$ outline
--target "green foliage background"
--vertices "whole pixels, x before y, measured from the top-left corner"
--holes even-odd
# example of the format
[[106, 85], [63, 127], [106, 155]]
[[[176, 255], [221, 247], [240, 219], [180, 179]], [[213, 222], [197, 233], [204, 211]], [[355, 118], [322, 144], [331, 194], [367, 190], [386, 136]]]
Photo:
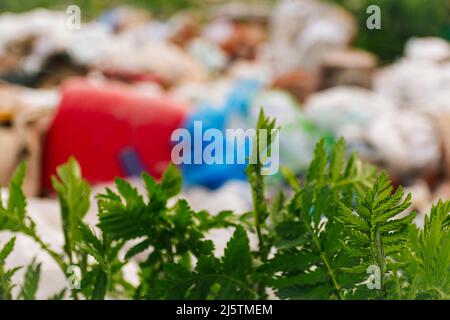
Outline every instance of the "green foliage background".
[[[353, 13], [357, 20], [359, 29], [359, 33], [356, 40], [356, 45], [360, 47], [375, 53], [385, 62], [390, 61], [402, 55], [405, 42], [412, 37], [436, 36], [445, 38], [450, 41], [450, 1], [446, 0], [328, 0], [339, 4]], [[368, 30], [366, 27], [366, 21], [369, 15], [366, 12], [367, 7], [371, 5], [378, 5], [381, 10], [381, 30]]]
[[44, 8], [64, 10], [68, 5], [77, 5], [81, 7], [83, 11], [83, 15], [88, 18], [93, 18], [110, 8], [121, 5], [129, 5], [147, 9], [156, 15], [169, 15], [181, 9], [194, 8], [208, 1], [192, 0], [110, 0], [29, 0], [25, 1], [9, 0], [2, 0], [0, 3], [0, 12], [4, 12], [8, 11], [13, 12], [22, 12], [34, 9], [39, 7]]

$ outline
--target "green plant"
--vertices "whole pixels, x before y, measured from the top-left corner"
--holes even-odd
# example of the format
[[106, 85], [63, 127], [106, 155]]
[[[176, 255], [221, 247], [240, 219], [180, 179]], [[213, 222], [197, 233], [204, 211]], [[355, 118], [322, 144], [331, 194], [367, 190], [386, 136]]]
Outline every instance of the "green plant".
[[[16, 286], [12, 283], [11, 279], [22, 267], [15, 267], [12, 269], [6, 269], [5, 262], [8, 257], [14, 249], [15, 238], [11, 238], [0, 250], [0, 300], [8, 300], [13, 298], [12, 289]], [[21, 285], [20, 291], [16, 298], [19, 299], [30, 300], [35, 299], [40, 277], [40, 273], [41, 265], [33, 260], [26, 270], [22, 286]]]
[[[324, 141], [318, 143], [313, 160], [304, 178], [300, 180], [286, 168], [281, 168], [287, 186], [270, 200], [266, 199], [265, 179], [261, 172], [264, 155], [271, 151], [270, 145], [256, 139], [252, 151], [257, 160], [247, 168], [254, 206], [252, 212], [238, 215], [226, 210], [216, 215], [192, 210], [186, 200], [177, 197], [182, 189], [182, 177], [176, 168], [170, 164], [159, 183], [144, 172], [142, 179], [146, 197], [125, 180], [115, 179], [115, 190], [107, 189], [97, 197], [99, 224], [94, 228], [83, 221], [89, 206], [90, 188], [82, 178], [80, 167], [73, 158], [61, 166], [52, 180], [59, 197], [64, 245], [57, 249], [50, 247], [37, 234], [34, 221], [26, 215], [26, 200], [21, 190], [26, 167], [20, 164], [10, 183], [7, 204], [0, 203], [0, 229], [23, 234], [35, 240], [58, 264], [68, 280], [74, 280], [68, 270], [75, 265], [80, 271], [81, 281], [78, 286], [63, 289], [50, 298], [96, 299], [112, 298], [133, 299], [267, 299], [271, 288], [281, 299], [447, 299], [450, 295], [450, 201], [440, 202], [433, 207], [423, 229], [413, 224], [414, 213], [404, 214], [409, 205], [410, 195], [404, 197], [401, 187], [394, 192], [386, 173], [377, 174], [376, 168], [363, 162], [354, 154], [347, 158], [345, 142], [340, 139], [329, 151]], [[40, 265], [34, 260], [28, 268], [18, 294], [14, 294], [11, 279], [19, 268], [7, 269], [4, 262], [13, 249], [14, 240], [10, 240], [0, 251], [0, 299], [35, 299], [40, 275]], [[216, 256], [214, 244], [206, 235], [213, 228], [234, 228], [234, 233], [227, 243], [223, 257]], [[139, 255], [139, 284], [135, 286], [127, 282], [124, 276], [124, 267]], [[256, 130], [266, 129], [275, 134], [275, 121], [268, 119], [261, 111]], [[249, 244], [249, 236], [257, 239], [257, 248], [252, 250]], [[369, 275], [370, 270], [378, 271]]]
[[425, 224], [423, 229], [419, 229], [415, 226], [410, 226], [409, 241], [412, 251], [411, 261], [408, 266], [411, 284], [406, 293], [400, 292], [400, 298], [402, 293], [408, 298], [415, 298], [450, 299], [450, 275], [449, 271], [450, 259], [450, 201], [444, 202], [440, 201], [432, 208], [430, 216], [425, 217]]
[[318, 144], [315, 151], [315, 157], [310, 166], [304, 184], [300, 185], [286, 169], [285, 173], [293, 188], [294, 194], [276, 219], [274, 230], [275, 245], [278, 249], [275, 257], [262, 267], [264, 271], [274, 274], [269, 284], [277, 290], [278, 296], [282, 298], [320, 298], [345, 299], [345, 287], [355, 284], [355, 279], [343, 272], [342, 268], [353, 263], [345, 256], [340, 240], [344, 235], [344, 225], [339, 222], [336, 214], [340, 201], [352, 206], [356, 195], [372, 184], [374, 170], [369, 166], [364, 166], [357, 158], [355, 154], [350, 157], [349, 162], [345, 160], [345, 142], [341, 139], [335, 146], [332, 152], [328, 157], [324, 141]]
[[350, 273], [366, 275], [369, 266], [374, 266], [379, 273], [379, 290], [374, 291], [381, 296], [386, 296], [387, 292], [385, 281], [385, 276], [395, 268], [390, 265], [396, 263], [395, 255], [405, 249], [407, 230], [415, 215], [411, 213], [402, 218], [397, 216], [409, 207], [411, 197], [410, 193], [403, 201], [404, 192], [400, 186], [394, 194], [392, 194], [393, 189], [386, 173], [383, 172], [377, 179], [373, 187], [367, 191], [365, 195], [358, 199], [355, 211], [343, 204], [340, 204], [338, 217], [345, 226], [345, 235], [342, 241], [344, 249], [348, 256], [358, 258], [360, 263], [344, 270]]

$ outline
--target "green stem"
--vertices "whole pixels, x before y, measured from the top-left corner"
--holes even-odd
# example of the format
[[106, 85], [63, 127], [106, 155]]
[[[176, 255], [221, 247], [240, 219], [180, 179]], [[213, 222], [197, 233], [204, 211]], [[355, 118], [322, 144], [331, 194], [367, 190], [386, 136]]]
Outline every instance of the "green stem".
[[254, 211], [254, 223], [258, 239], [259, 251], [260, 258], [264, 261], [267, 257], [268, 253], [264, 242], [264, 238], [261, 230], [261, 226], [268, 215], [267, 212], [267, 208], [265, 198], [264, 196], [265, 192], [264, 178], [258, 173], [261, 168], [257, 164], [253, 176], [253, 180], [251, 184], [252, 188], [252, 196]]
[[371, 229], [371, 250], [373, 263], [377, 265], [380, 271], [380, 291], [384, 293], [385, 295], [384, 283], [385, 263], [385, 259], [383, 245], [381, 235], [377, 227]]
[[332, 268], [325, 253], [323, 252], [321, 247], [320, 242], [316, 235], [309, 224], [305, 222], [305, 225], [308, 231], [312, 235], [313, 241], [320, 253], [320, 256], [323, 262], [332, 281], [334, 287], [337, 293], [340, 300], [345, 300], [345, 298], [342, 294], [341, 289], [337, 281], [336, 277]]
[[[254, 214], [254, 224], [258, 240], [258, 244], [259, 250], [258, 255], [262, 262], [267, 261], [268, 254], [271, 248], [265, 244], [265, 240], [263, 234], [261, 230], [261, 226], [265, 223], [265, 219], [267, 218], [268, 214], [265, 197], [264, 198], [265, 192], [264, 178], [259, 174], [261, 166], [257, 164], [252, 168], [250, 169], [250, 173], [249, 178], [251, 186]], [[261, 282], [257, 284], [257, 291], [260, 299], [264, 299], [266, 295], [265, 284]]]

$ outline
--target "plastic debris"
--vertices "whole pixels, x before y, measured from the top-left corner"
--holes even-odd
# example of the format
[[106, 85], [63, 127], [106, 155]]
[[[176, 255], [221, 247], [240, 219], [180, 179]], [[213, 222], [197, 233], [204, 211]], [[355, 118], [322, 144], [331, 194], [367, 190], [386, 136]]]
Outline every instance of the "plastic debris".
[[65, 162], [71, 156], [76, 157], [82, 167], [85, 178], [92, 183], [112, 181], [116, 176], [126, 176], [139, 173], [144, 170], [156, 177], [160, 176], [171, 159], [171, 147], [170, 138], [173, 130], [180, 127], [186, 116], [187, 110], [185, 106], [177, 103], [168, 97], [153, 97], [136, 90], [132, 87], [110, 82], [96, 83], [82, 79], [74, 79], [64, 84], [62, 90], [62, 99], [54, 119], [50, 127], [46, 141], [43, 180], [44, 187], [51, 188], [50, 176], [55, 173], [56, 167]]
[[277, 74], [289, 72], [294, 69], [301, 68], [309, 70], [314, 70], [320, 65], [322, 57], [325, 53], [332, 49], [343, 48], [347, 46], [355, 34], [356, 30], [356, 25], [352, 16], [341, 8], [330, 3], [307, 0], [284, 0], [278, 2], [271, 20], [272, 26], [272, 36], [267, 49], [267, 57]]
[[421, 60], [438, 62], [442, 62], [446, 60], [450, 59], [450, 44], [443, 39], [439, 38], [430, 37], [428, 38], [413, 38], [409, 40], [406, 44], [405, 49], [405, 56], [410, 59], [417, 60]]
[[214, 44], [215, 43], [204, 41], [206, 40], [197, 39], [190, 43], [188, 51], [192, 54], [192, 56], [202, 63], [203, 66], [212, 73], [222, 70], [226, 65], [228, 61], [227, 55], [223, 52], [221, 48]]
[[[225, 137], [225, 130], [230, 129], [237, 128], [245, 130], [250, 127], [246, 119], [248, 115], [251, 102], [255, 96], [261, 89], [261, 84], [257, 81], [248, 79], [237, 81], [227, 95], [226, 100], [223, 104], [215, 107], [207, 104], [200, 105], [197, 110], [187, 118], [183, 126], [190, 132], [191, 136], [195, 136], [195, 131], [196, 123], [201, 123], [202, 133], [209, 129], [215, 129], [221, 131]], [[245, 169], [248, 162], [228, 164], [224, 161], [222, 164], [216, 163], [211, 164], [199, 163], [181, 164], [185, 181], [187, 185], [199, 185], [206, 186], [210, 188], [217, 188], [227, 181], [233, 179], [242, 180], [246, 180]], [[251, 141], [244, 140], [240, 146], [237, 141], [229, 141], [224, 138], [223, 142], [224, 158], [225, 160], [227, 156], [226, 149], [233, 151], [233, 159], [236, 158], [237, 150], [242, 149], [249, 153]], [[195, 149], [193, 143], [191, 146], [191, 152], [188, 156], [193, 159], [196, 157], [202, 158], [204, 150], [207, 144], [202, 144], [202, 147]], [[235, 148], [227, 147], [227, 145], [235, 145]]]
[[411, 111], [400, 111], [387, 114], [381, 114], [369, 127], [367, 131], [367, 139], [369, 143], [375, 150], [376, 158], [391, 172], [397, 176], [413, 177], [418, 174], [431, 170], [436, 170], [441, 159], [440, 146], [440, 137], [432, 119], [426, 115]]
[[372, 123], [382, 114], [388, 114], [396, 110], [397, 106], [387, 99], [369, 90], [357, 87], [337, 87], [321, 91], [311, 96], [305, 103], [304, 109], [309, 119], [315, 123], [321, 130], [330, 132], [338, 137], [342, 136], [346, 138], [350, 145], [359, 145], [364, 144], [365, 134], [367, 128]]
[[398, 62], [386, 67], [377, 74], [374, 80], [374, 90], [390, 99], [403, 108], [420, 110], [437, 115], [446, 113], [450, 113], [450, 63], [448, 60], [450, 56], [450, 45], [444, 40], [432, 38], [419, 38], [410, 40], [406, 46], [405, 52], [406, 56]]

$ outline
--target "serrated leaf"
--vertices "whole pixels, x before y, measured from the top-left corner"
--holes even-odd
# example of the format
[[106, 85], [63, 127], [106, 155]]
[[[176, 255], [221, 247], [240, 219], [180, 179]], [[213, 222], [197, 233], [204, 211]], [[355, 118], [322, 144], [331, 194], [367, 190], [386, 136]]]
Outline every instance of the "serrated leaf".
[[301, 186], [295, 175], [289, 168], [282, 166], [280, 169], [281, 172], [284, 178], [289, 184], [295, 192], [297, 192], [301, 190]]
[[180, 193], [182, 188], [182, 177], [180, 172], [175, 165], [171, 164], [170, 163], [163, 175], [161, 185], [162, 189], [165, 193], [168, 199]]
[[41, 269], [41, 264], [37, 263], [33, 258], [33, 260], [26, 270], [23, 284], [20, 292], [19, 297], [25, 300], [32, 300], [36, 299], [36, 295], [38, 288], [40, 279]]
[[136, 255], [146, 250], [152, 243], [149, 239], [144, 239], [146, 240], [143, 240], [128, 250], [125, 256], [125, 260], [129, 260], [130, 259]]
[[71, 157], [68, 162], [62, 165], [57, 168], [57, 176], [52, 176], [52, 183], [53, 187], [58, 194], [60, 205], [63, 229], [65, 242], [64, 245], [64, 249], [67, 255], [72, 256], [73, 254], [75, 243], [79, 237], [78, 232], [78, 226], [80, 222], [86, 214], [89, 208], [90, 202], [90, 187], [88, 183], [84, 181], [81, 175], [81, 169], [77, 161]]
[[345, 155], [346, 147], [345, 142], [343, 138], [342, 138], [334, 145], [329, 167], [329, 176], [332, 182], [333, 181], [338, 181], [341, 175], [344, 168], [345, 160]]
[[251, 266], [251, 258], [249, 244], [249, 240], [245, 231], [242, 227], [238, 226], [235, 231], [233, 235], [228, 242], [225, 251], [223, 259], [223, 264], [224, 272], [237, 278], [245, 277], [246, 273], [250, 270]]
[[8, 194], [7, 211], [11, 214], [17, 216], [19, 220], [23, 221], [25, 216], [26, 208], [26, 199], [24, 194], [22, 190], [22, 187], [26, 171], [24, 162], [21, 162], [15, 171], [10, 181], [9, 186]]
[[120, 195], [124, 200], [126, 204], [127, 207], [131, 209], [136, 209], [141, 208], [144, 206], [144, 202], [142, 197], [138, 192], [136, 188], [132, 187], [130, 183], [122, 179], [118, 178], [115, 179], [115, 184], [118, 191]]
[[10, 255], [14, 248], [16, 239], [17, 238], [13, 237], [6, 243], [0, 251], [0, 265], [4, 264], [7, 257]]
[[346, 254], [350, 257], [359, 257], [361, 261], [359, 265], [348, 267], [342, 269], [347, 271], [352, 270], [363, 271], [358, 268], [364, 269], [369, 265], [376, 265], [380, 270], [381, 278], [380, 283], [385, 284], [385, 274], [392, 270], [394, 263], [387, 263], [387, 257], [402, 251], [404, 247], [403, 245], [406, 240], [406, 230], [412, 220], [413, 215], [409, 214], [401, 219], [396, 219], [397, 215], [407, 209], [410, 203], [410, 196], [403, 200], [403, 192], [400, 187], [396, 193], [392, 194], [392, 187], [387, 174], [383, 172], [378, 177], [373, 187], [367, 191], [363, 197], [359, 200], [355, 211], [341, 203], [339, 207], [339, 218], [346, 230], [347, 236], [347, 240], [343, 241]]
[[327, 164], [327, 153], [325, 145], [325, 141], [323, 138], [316, 146], [314, 153], [314, 158], [311, 163], [308, 170], [307, 175], [307, 180], [310, 184], [314, 181], [320, 182], [323, 178], [325, 172], [325, 168]]

